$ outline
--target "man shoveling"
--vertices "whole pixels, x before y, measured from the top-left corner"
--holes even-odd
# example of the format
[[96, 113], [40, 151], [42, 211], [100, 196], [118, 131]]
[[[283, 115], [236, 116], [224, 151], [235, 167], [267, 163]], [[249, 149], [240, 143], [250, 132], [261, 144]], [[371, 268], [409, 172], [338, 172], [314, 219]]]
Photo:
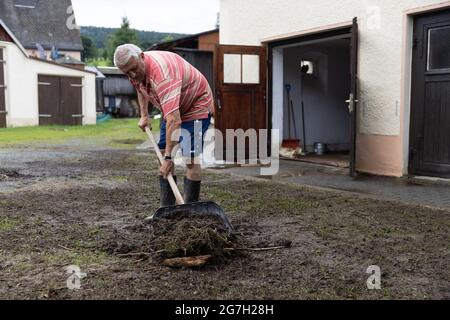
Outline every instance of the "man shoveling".
[[[141, 114], [139, 126], [143, 131], [150, 126], [148, 110], [149, 103], [161, 110], [164, 120], [161, 127], [159, 147], [165, 158], [159, 170], [161, 201], [161, 206], [165, 207], [175, 205], [175, 197], [167, 178], [170, 173], [174, 173], [174, 164], [172, 156], [172, 152], [177, 144], [181, 144], [182, 154], [187, 166], [186, 176], [184, 182], [184, 199], [186, 203], [198, 202], [202, 177], [201, 166], [197, 158], [201, 155], [206, 131], [209, 127], [214, 109], [214, 104], [212, 91], [205, 77], [194, 67], [177, 54], [169, 52], [157, 51], [144, 52], [137, 46], [130, 44], [125, 44], [117, 48], [114, 55], [114, 64], [129, 77], [130, 81], [137, 90]], [[184, 134], [179, 138], [177, 134], [181, 128], [185, 134], [189, 132], [189, 137]]]

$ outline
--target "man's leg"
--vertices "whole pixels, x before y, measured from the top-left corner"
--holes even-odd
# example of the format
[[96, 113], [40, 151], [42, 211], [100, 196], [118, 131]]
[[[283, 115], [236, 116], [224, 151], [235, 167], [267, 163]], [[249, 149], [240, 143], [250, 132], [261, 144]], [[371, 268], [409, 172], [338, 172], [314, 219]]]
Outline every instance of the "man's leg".
[[186, 176], [184, 180], [184, 199], [186, 203], [190, 203], [199, 202], [200, 193], [202, 176], [201, 173], [201, 164], [187, 164]]
[[[190, 203], [199, 202], [202, 176], [201, 161], [201, 155], [203, 151], [204, 139], [206, 132], [209, 127], [211, 118], [190, 122], [189, 124], [184, 124], [184, 128], [190, 132], [191, 138], [191, 144], [189, 149], [186, 145], [185, 147], [186, 151], [190, 149], [190, 155], [187, 151], [182, 155], [186, 158], [189, 157], [190, 161], [185, 162], [187, 167], [186, 176], [184, 180], [184, 198], [186, 203]], [[183, 147], [183, 140], [182, 145]]]

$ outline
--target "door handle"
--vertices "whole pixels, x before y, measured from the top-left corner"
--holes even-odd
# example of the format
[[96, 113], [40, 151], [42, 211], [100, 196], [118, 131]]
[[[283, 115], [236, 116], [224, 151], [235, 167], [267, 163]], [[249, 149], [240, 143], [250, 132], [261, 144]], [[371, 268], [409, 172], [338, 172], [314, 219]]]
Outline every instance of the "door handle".
[[352, 94], [351, 92], [349, 99], [345, 101], [345, 102], [349, 104], [348, 107], [350, 113], [353, 113], [355, 108], [355, 103], [357, 103], [360, 101], [355, 99], [354, 98], [353, 92]]
[[221, 110], [222, 109], [221, 100], [219, 99], [217, 99], [218, 109]]
[[0, 114], [8, 114], [8, 112], [6, 111], [1, 111], [0, 109]]

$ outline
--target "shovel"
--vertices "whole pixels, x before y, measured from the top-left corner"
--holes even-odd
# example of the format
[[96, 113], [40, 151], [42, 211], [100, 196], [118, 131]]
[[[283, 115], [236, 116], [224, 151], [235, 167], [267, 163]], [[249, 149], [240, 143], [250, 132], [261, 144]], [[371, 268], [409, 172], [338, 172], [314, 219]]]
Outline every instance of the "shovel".
[[[171, 219], [195, 217], [213, 217], [217, 218], [222, 222], [229, 234], [233, 233], [233, 229], [224, 211], [220, 206], [213, 202], [201, 202], [186, 204], [171, 173], [167, 178], [175, 196], [177, 205], [173, 206], [165, 207], [159, 209], [151, 216], [145, 219], [146, 222], [150, 222], [159, 219]], [[162, 164], [164, 160], [162, 154], [150, 129], [147, 126], [145, 130], [150, 140], [152, 146], [155, 150], [160, 164]]]

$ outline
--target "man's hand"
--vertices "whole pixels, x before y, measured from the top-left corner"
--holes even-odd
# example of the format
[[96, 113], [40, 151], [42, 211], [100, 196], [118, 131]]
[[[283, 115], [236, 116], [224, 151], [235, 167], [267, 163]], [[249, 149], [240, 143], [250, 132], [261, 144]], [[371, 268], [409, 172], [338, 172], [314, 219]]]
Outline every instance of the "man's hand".
[[167, 179], [167, 176], [173, 171], [174, 167], [174, 162], [171, 160], [164, 160], [162, 165], [159, 170], [160, 174], [165, 178], [163, 179]]
[[152, 129], [151, 126], [150, 122], [148, 118], [149, 117], [141, 117], [141, 118], [138, 125], [141, 130], [145, 132], [145, 128], [148, 127], [149, 127], [150, 131]]

